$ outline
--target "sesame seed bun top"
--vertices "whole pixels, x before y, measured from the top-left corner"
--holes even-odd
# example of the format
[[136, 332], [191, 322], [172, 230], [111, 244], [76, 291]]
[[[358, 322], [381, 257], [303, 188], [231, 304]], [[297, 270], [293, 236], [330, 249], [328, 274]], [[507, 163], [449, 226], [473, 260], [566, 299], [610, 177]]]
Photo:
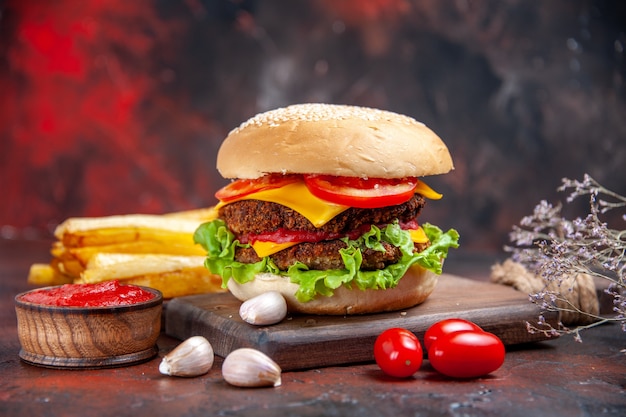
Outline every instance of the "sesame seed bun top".
[[393, 178], [416, 177], [446, 173], [453, 169], [453, 163], [446, 145], [435, 133], [423, 124], [410, 117], [387, 111], [362, 107], [326, 104], [298, 104], [258, 114], [231, 131], [220, 148], [217, 158], [217, 169], [226, 178], [256, 178], [271, 173], [290, 174], [294, 173], [377, 178]]

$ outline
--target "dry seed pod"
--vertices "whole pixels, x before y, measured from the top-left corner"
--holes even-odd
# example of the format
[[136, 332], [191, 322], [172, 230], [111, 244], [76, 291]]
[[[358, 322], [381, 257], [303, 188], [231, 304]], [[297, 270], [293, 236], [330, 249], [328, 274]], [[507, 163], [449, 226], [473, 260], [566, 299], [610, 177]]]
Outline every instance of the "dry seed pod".
[[241, 304], [239, 312], [242, 319], [250, 324], [259, 325], [268, 325], [275, 324], [283, 320], [287, 314], [287, 304], [285, 298], [278, 291], [269, 291], [247, 300]]
[[222, 374], [224, 378], [229, 384], [240, 387], [263, 387], [272, 386], [277, 387], [281, 385], [281, 369], [273, 360], [263, 353], [255, 349], [247, 348], [241, 348], [231, 352], [225, 359], [222, 365]]
[[212, 367], [214, 360], [214, 351], [207, 339], [201, 336], [193, 336], [184, 341], [164, 357], [159, 367], [159, 371], [163, 374], [172, 376], [191, 377], [202, 375], [207, 373]]

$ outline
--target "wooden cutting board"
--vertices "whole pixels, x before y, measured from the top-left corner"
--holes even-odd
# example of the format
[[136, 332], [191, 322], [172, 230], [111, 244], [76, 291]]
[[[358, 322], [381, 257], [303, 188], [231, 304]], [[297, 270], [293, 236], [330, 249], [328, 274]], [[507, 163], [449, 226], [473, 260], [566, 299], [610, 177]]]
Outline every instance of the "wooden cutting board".
[[[399, 312], [352, 316], [332, 316], [292, 315], [274, 326], [259, 327], [248, 324], [239, 317], [240, 302], [229, 293], [206, 294], [176, 298], [169, 301], [164, 312], [166, 334], [182, 340], [195, 335], [202, 335], [210, 341], [216, 354], [223, 357], [236, 348], [251, 347], [263, 351], [275, 360], [283, 370], [303, 369], [363, 362], [373, 361], [373, 347], [376, 337], [387, 328], [402, 327], [413, 331], [422, 342], [427, 327], [440, 320], [452, 317], [460, 317], [473, 321], [484, 329], [499, 336], [506, 345], [510, 345], [540, 341], [548, 338], [542, 334], [532, 334], [527, 331], [526, 322], [536, 323], [539, 313], [537, 307], [528, 301], [528, 296], [507, 286], [472, 280], [442, 273], [435, 290], [423, 304]], [[545, 314], [546, 321], [556, 326], [558, 314]]]

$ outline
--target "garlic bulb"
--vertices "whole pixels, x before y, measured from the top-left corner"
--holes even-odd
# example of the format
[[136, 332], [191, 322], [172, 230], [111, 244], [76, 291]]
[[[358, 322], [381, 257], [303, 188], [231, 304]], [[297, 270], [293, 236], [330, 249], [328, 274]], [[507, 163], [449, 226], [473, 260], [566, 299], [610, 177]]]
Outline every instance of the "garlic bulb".
[[172, 376], [191, 377], [202, 375], [207, 373], [212, 367], [214, 360], [214, 352], [212, 346], [207, 339], [201, 336], [193, 336], [184, 341], [164, 357], [159, 367], [159, 371], [163, 374]]
[[287, 304], [285, 298], [278, 291], [270, 291], [258, 295], [242, 303], [240, 307], [239, 313], [242, 319], [250, 324], [259, 325], [269, 325], [277, 323], [283, 320], [287, 314]]
[[261, 387], [272, 386], [276, 387], [281, 385], [281, 368], [270, 358], [262, 352], [255, 349], [247, 348], [241, 348], [231, 352], [225, 359], [222, 365], [222, 374], [227, 383], [232, 385], [242, 387]]

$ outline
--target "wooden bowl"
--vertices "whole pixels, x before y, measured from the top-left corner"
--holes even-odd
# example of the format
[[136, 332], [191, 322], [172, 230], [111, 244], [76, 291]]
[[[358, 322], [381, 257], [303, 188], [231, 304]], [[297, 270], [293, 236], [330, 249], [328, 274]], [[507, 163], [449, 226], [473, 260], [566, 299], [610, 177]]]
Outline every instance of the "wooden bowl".
[[19, 294], [14, 298], [17, 317], [18, 335], [21, 346], [19, 356], [23, 361], [36, 365], [47, 367], [75, 368], [79, 369], [117, 367], [143, 362], [155, 357], [158, 351], [156, 342], [160, 332], [163, 297], [158, 290], [142, 287], [146, 291], [153, 293], [155, 297], [147, 301], [129, 305], [102, 307], [61, 307], [35, 304], [21, 299], [27, 292]]

